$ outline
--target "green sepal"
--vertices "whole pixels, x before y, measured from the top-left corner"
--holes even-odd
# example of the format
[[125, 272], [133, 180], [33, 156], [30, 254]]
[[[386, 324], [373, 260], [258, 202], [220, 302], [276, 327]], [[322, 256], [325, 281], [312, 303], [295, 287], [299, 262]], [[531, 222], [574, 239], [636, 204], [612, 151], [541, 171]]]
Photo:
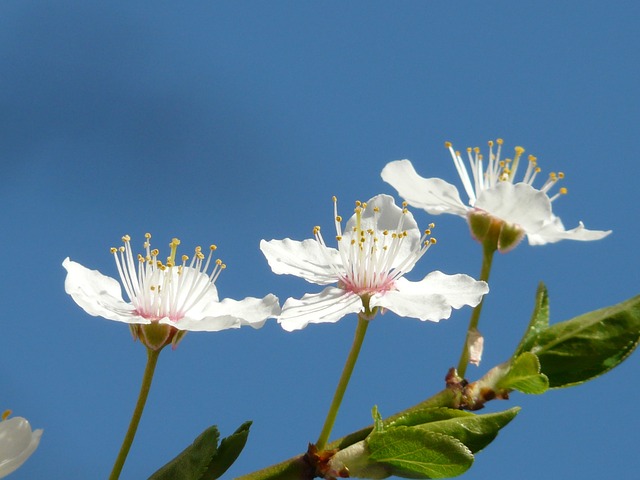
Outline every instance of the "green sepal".
[[615, 305], [584, 314], [574, 318], [551, 326], [536, 334], [529, 349], [539, 358], [542, 372], [548, 376], [551, 388], [560, 388], [580, 384], [603, 374], [615, 367], [628, 357], [637, 346], [640, 339], [640, 295]]
[[541, 367], [540, 362], [537, 356], [530, 352], [524, 352], [516, 358], [512, 360], [507, 374], [498, 381], [496, 386], [498, 389], [511, 390], [517, 390], [526, 394], [541, 394], [547, 391], [549, 387], [549, 380], [545, 374], [541, 373]]
[[524, 352], [530, 351], [533, 344], [537, 336], [544, 330], [549, 327], [549, 301], [547, 289], [544, 283], [540, 282], [537, 289], [534, 309], [528, 326], [526, 332], [514, 354], [513, 358], [517, 357]]
[[374, 432], [367, 438], [367, 443], [370, 453], [370, 460], [387, 467], [390, 474], [405, 478], [423, 479], [436, 478], [448, 478], [460, 475], [470, 468], [474, 460], [473, 454], [464, 444], [455, 438], [447, 435], [427, 431], [413, 427], [398, 427], [382, 432]]
[[214, 480], [220, 477], [234, 462], [244, 447], [247, 439], [251, 422], [245, 422], [231, 435], [222, 440], [218, 447], [219, 432], [216, 426], [209, 427], [195, 439], [193, 443], [172, 460], [153, 474], [148, 480]]
[[425, 409], [416, 413], [398, 418], [388, 424], [388, 427], [409, 426], [417, 419], [421, 424], [413, 424], [417, 428], [434, 433], [444, 434], [455, 438], [461, 442], [473, 453], [480, 451], [493, 441], [501, 429], [509, 423], [516, 416], [520, 409], [518, 406], [502, 412], [479, 415], [465, 411], [442, 407], [444, 408], [435, 408]]

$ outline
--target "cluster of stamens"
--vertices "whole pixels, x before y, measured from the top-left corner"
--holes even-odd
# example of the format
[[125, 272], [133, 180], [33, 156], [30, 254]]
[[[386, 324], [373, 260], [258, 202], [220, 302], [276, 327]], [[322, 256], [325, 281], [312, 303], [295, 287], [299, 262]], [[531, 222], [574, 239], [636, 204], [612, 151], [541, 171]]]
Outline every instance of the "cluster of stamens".
[[[459, 151], [454, 151], [451, 142], [445, 142], [445, 146], [449, 149], [456, 168], [470, 199], [470, 203], [474, 204], [480, 192], [488, 188], [494, 187], [498, 182], [505, 181], [513, 183], [523, 154], [525, 149], [516, 145], [513, 159], [501, 159], [501, 153], [503, 142], [502, 138], [495, 141], [489, 141], [489, 159], [485, 170], [483, 163], [484, 159], [479, 147], [472, 148], [468, 146], [467, 151], [468, 160], [472, 176], [468, 175], [466, 167]], [[537, 163], [537, 157], [529, 154], [527, 168], [521, 182], [531, 185], [541, 170]], [[551, 172], [547, 180], [539, 190], [548, 194], [549, 190], [560, 180], [564, 178], [564, 172]], [[567, 189], [563, 186], [549, 199], [552, 201], [567, 193]]]
[[226, 266], [220, 259], [213, 261], [213, 267], [209, 275], [207, 272], [212, 264], [212, 256], [217, 247], [210, 245], [208, 257], [203, 253], [201, 247], [196, 247], [192, 259], [183, 254], [180, 264], [176, 264], [176, 253], [181, 240], [174, 238], [169, 245], [171, 252], [164, 263], [159, 259], [159, 249], [152, 249], [150, 243], [151, 235], [147, 232], [144, 243], [145, 255], [138, 254], [136, 263], [132, 252], [129, 235], [122, 236], [123, 246], [111, 248], [123, 286], [137, 313], [145, 318], [156, 320], [167, 317], [175, 321], [183, 317], [185, 313], [201, 299]]
[[[408, 233], [404, 227], [404, 219], [408, 212], [406, 201], [403, 205], [402, 212], [395, 230], [377, 229], [380, 207], [373, 207], [373, 227], [363, 228], [362, 217], [368, 206], [366, 202], [356, 201], [355, 212], [356, 223], [351, 232], [342, 233], [342, 218], [337, 211], [337, 199], [333, 196], [336, 238], [341, 259], [341, 266], [329, 262], [338, 278], [340, 287], [360, 295], [386, 291], [392, 289], [395, 281], [411, 269], [430, 247], [437, 242], [430, 234], [435, 225], [431, 224], [421, 237], [420, 242], [405, 258], [398, 258], [402, 246], [407, 240]], [[322, 236], [320, 227], [316, 226], [313, 230], [314, 235], [326, 256], [330, 260], [326, 244]]]

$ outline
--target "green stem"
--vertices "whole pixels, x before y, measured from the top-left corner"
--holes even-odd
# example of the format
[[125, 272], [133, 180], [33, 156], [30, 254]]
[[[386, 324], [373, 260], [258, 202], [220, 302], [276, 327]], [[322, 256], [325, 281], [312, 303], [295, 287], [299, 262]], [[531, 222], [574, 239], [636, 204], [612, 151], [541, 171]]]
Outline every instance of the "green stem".
[[[457, 370], [459, 376], [463, 378], [470, 358], [469, 345], [471, 336], [476, 332], [484, 300], [484, 296], [480, 303], [473, 310], [464, 343]], [[492, 264], [493, 257], [496, 250], [497, 243], [494, 241], [485, 241], [483, 244], [483, 258], [480, 276], [479, 280], [488, 282]]]
[[356, 362], [368, 327], [371, 314], [365, 301], [365, 312], [358, 317], [358, 322], [352, 346], [347, 359], [324, 424], [316, 445], [317, 449], [320, 451], [324, 449], [331, 433], [335, 420]]
[[154, 350], [147, 347], [147, 362], [143, 376], [139, 396], [126, 434], [110, 475], [108, 480], [117, 480], [119, 477], [134, 439], [144, 408], [151, 385], [158, 358], [161, 350]]

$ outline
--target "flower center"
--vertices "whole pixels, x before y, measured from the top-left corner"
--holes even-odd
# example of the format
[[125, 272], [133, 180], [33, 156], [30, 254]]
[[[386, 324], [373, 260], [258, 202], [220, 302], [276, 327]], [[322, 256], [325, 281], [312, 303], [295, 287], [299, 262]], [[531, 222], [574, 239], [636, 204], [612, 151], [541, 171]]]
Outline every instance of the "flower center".
[[385, 292], [395, 288], [394, 282], [408, 272], [436, 240], [430, 236], [434, 224], [430, 224], [430, 229], [426, 230], [414, 248], [407, 248], [408, 234], [404, 224], [408, 212], [405, 201], [400, 212], [395, 229], [381, 228], [380, 223], [381, 210], [378, 206], [370, 206], [365, 202], [356, 202], [350, 229], [342, 232], [342, 218], [337, 211], [337, 198], [333, 196], [334, 208], [334, 217], [340, 264], [333, 261], [322, 235], [319, 226], [314, 227], [314, 235], [338, 279], [338, 287], [361, 296]]
[[[454, 164], [469, 198], [469, 203], [473, 206], [482, 191], [493, 187], [499, 182], [504, 181], [514, 183], [515, 176], [525, 149], [519, 146], [514, 147], [515, 153], [513, 159], [501, 159], [503, 140], [498, 138], [495, 142], [489, 140], [489, 158], [485, 169], [484, 164], [484, 158], [479, 147], [467, 147], [467, 153], [471, 176], [469, 174], [459, 151], [454, 151], [451, 142], [445, 142], [445, 146], [450, 151]], [[532, 185], [535, 179], [541, 170], [537, 163], [537, 158], [529, 154], [527, 168], [521, 183]], [[551, 172], [548, 179], [539, 190], [549, 195], [549, 190], [560, 180], [564, 178], [564, 172]], [[550, 198], [552, 202], [562, 195], [567, 193], [567, 189], [563, 186]]]
[[200, 246], [196, 247], [194, 255], [191, 259], [186, 255], [181, 256], [181, 264], [176, 265], [177, 248], [180, 243], [179, 239], [175, 238], [169, 244], [171, 251], [164, 264], [159, 258], [159, 249], [151, 249], [151, 235], [147, 232], [144, 243], [145, 255], [138, 254], [136, 263], [131, 249], [129, 234], [122, 237], [124, 245], [118, 248], [111, 248], [111, 252], [114, 256], [122, 284], [131, 302], [140, 316], [155, 321], [166, 318], [176, 321], [184, 317], [187, 312], [196, 305], [211, 288], [215, 288], [214, 284], [220, 273], [227, 266], [218, 259], [214, 261], [211, 273], [207, 275], [216, 246], [211, 244], [208, 257], [203, 254]]

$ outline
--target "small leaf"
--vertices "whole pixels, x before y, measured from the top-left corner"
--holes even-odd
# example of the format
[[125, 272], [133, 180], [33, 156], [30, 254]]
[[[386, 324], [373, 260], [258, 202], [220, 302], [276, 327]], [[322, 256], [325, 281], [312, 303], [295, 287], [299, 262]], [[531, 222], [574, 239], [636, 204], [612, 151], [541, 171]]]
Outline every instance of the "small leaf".
[[517, 390], [526, 394], [541, 394], [548, 390], [549, 386], [549, 380], [545, 375], [540, 373], [540, 362], [535, 354], [528, 352], [524, 352], [513, 361], [507, 373], [497, 384], [498, 388], [510, 390]]
[[473, 417], [475, 414], [462, 410], [443, 407], [430, 407], [412, 411], [406, 414], [396, 417], [385, 423], [385, 427], [412, 426], [417, 426], [428, 423], [460, 417]]
[[231, 435], [225, 438], [221, 441], [216, 453], [212, 459], [206, 472], [199, 480], [212, 480], [220, 478], [236, 460], [242, 451], [246, 443], [249, 434], [249, 430], [252, 423], [253, 422], [249, 421], [244, 423]]
[[536, 294], [536, 300], [532, 316], [526, 332], [514, 354], [513, 359], [522, 353], [530, 350], [533, 343], [538, 335], [549, 326], [549, 304], [548, 293], [545, 285], [540, 281]]
[[549, 378], [551, 388], [565, 387], [582, 383], [603, 374], [615, 367], [628, 357], [637, 346], [640, 339], [640, 295], [619, 304], [584, 314], [567, 321], [553, 325], [536, 334], [529, 349], [539, 358], [542, 372]]
[[374, 423], [374, 431], [378, 432], [384, 430], [384, 422], [382, 421], [382, 417], [376, 405], [372, 409], [372, 415]]
[[450, 436], [426, 431], [419, 428], [409, 427], [398, 427], [382, 432], [374, 432], [368, 437], [367, 442], [370, 453], [370, 459], [387, 467], [393, 475], [405, 478], [425, 479], [434, 478], [450, 478], [464, 473], [472, 465], [474, 458], [469, 449], [456, 439]]
[[216, 425], [208, 428], [194, 440], [194, 442], [168, 463], [153, 474], [148, 480], [201, 480], [217, 450], [219, 435]]
[[446, 420], [442, 420], [421, 425], [417, 428], [434, 433], [438, 433], [453, 437], [461, 442], [473, 453], [475, 453], [483, 449], [495, 439], [499, 431], [505, 426], [516, 416], [520, 409], [519, 407], [515, 407], [508, 410], [496, 413], [479, 415], [470, 413], [463, 416], [458, 415]]

